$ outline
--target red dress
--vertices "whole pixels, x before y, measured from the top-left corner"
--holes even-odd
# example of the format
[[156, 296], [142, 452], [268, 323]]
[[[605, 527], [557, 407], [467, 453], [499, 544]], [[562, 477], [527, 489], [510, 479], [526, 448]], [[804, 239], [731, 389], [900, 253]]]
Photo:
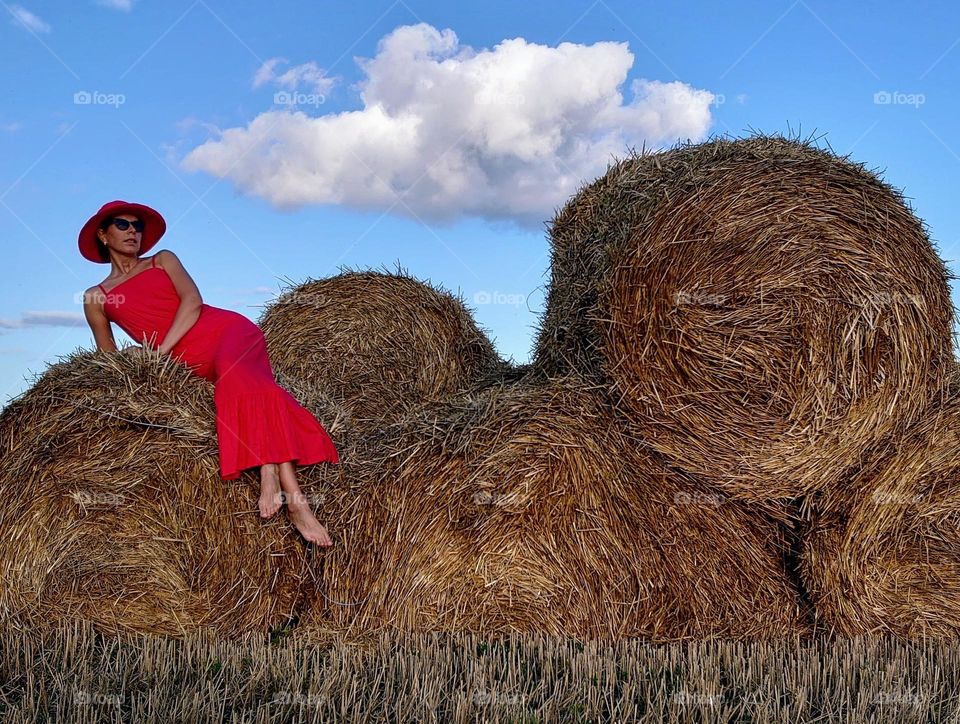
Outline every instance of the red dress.
[[[241, 314], [203, 303], [197, 321], [170, 351], [171, 356], [187, 366], [192, 372], [213, 382], [221, 476], [225, 480], [236, 480], [243, 469], [269, 463], [292, 461], [301, 466], [322, 462], [339, 463], [338, 453], [329, 435], [312, 414], [299, 404], [293, 396], [276, 383], [263, 334], [257, 325]], [[174, 284], [163, 267], [155, 265], [155, 255], [149, 268], [120, 283], [109, 291], [98, 285], [106, 296], [104, 307], [106, 316], [133, 339], [155, 348], [161, 344], [173, 322], [180, 300]]]

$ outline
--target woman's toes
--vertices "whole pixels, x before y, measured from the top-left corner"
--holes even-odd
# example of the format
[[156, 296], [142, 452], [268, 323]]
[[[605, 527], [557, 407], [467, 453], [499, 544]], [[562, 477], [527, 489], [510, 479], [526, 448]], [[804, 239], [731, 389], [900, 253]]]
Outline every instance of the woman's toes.
[[315, 543], [322, 547], [328, 547], [333, 544], [324, 526], [319, 523], [307, 505], [292, 505], [288, 506], [288, 515], [301, 534], [308, 542]]
[[269, 518], [276, 514], [280, 507], [279, 495], [275, 495], [261, 494], [258, 504], [261, 517], [265, 518]]
[[268, 518], [276, 514], [282, 504], [282, 493], [275, 470], [272, 472], [263, 472], [261, 476], [261, 490], [258, 505], [261, 517]]

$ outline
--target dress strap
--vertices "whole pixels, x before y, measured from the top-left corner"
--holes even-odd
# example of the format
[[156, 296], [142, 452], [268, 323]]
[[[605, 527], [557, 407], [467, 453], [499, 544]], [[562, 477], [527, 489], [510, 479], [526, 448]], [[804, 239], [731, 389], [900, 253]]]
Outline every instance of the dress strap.
[[97, 285], [105, 295], [107, 294], [106, 290], [102, 287], [102, 283]]
[[151, 268], [153, 268], [155, 267], [156, 255], [155, 253], [154, 255], [151, 259]]

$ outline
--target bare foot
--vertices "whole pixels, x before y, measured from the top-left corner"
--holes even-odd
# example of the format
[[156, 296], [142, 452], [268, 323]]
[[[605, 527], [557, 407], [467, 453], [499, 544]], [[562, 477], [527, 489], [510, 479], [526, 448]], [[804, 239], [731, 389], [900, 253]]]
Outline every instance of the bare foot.
[[317, 520], [307, 502], [295, 502], [289, 501], [288, 506], [288, 516], [306, 540], [317, 544], [322, 547], [328, 547], [333, 545], [325, 527]]
[[282, 501], [280, 482], [278, 467], [277, 463], [269, 463], [261, 466], [261, 490], [258, 505], [262, 518], [269, 518], [276, 514], [281, 507]]

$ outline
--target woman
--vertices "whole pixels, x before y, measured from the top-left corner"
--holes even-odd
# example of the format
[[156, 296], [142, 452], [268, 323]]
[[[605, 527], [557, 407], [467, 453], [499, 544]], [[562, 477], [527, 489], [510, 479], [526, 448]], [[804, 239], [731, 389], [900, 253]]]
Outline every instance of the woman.
[[242, 469], [259, 466], [261, 484], [259, 507], [261, 518], [272, 517], [286, 498], [289, 518], [307, 541], [326, 547], [333, 544], [324, 526], [317, 521], [297, 482], [294, 463], [304, 465], [322, 462], [339, 463], [338, 455], [332, 440], [317, 420], [275, 381], [262, 330], [241, 314], [203, 303], [198, 288], [173, 251], [161, 250], [147, 258], [140, 257], [157, 243], [167, 227], [162, 216], [149, 206], [115, 200], [106, 204], [84, 224], [79, 236], [80, 253], [91, 262], [111, 264], [111, 274], [100, 284], [85, 291], [84, 311], [99, 350], [117, 351], [110, 322], [114, 322], [131, 337], [183, 362], [192, 372], [215, 383], [214, 396], [221, 475], [226, 481], [238, 478]]

